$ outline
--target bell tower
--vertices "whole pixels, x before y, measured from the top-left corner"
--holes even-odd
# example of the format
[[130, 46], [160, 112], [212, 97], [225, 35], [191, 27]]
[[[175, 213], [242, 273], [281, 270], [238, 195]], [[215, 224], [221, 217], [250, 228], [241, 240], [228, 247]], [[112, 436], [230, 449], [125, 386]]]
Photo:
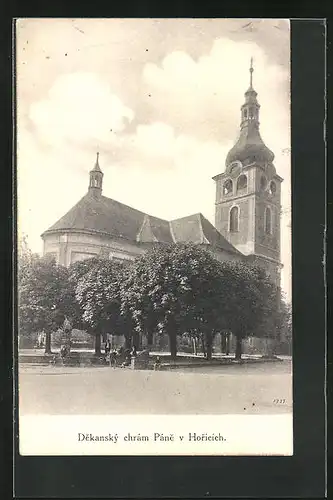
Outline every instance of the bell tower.
[[225, 168], [224, 172], [213, 177], [216, 183], [216, 193], [215, 226], [222, 235], [251, 261], [255, 262], [266, 269], [275, 283], [280, 286], [280, 228], [281, 206], [281, 184], [283, 180], [277, 173], [274, 164], [274, 154], [265, 145], [260, 135], [259, 128], [259, 117], [260, 105], [257, 100], [257, 94], [253, 87], [253, 61], [251, 57], [250, 72], [250, 84], [248, 89], [245, 93], [245, 101], [241, 108], [241, 119], [239, 136], [235, 144], [226, 157]]
[[89, 187], [88, 192], [92, 194], [92, 195], [96, 197], [101, 196], [102, 192], [103, 176], [104, 175], [99, 165], [99, 153], [97, 152], [96, 162], [94, 168], [90, 171], [89, 176]]

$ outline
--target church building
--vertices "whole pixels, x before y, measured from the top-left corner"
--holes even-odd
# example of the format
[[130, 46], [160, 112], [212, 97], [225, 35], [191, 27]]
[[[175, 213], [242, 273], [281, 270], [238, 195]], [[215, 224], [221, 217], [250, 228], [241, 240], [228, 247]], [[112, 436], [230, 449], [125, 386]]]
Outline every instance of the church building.
[[41, 235], [44, 241], [44, 254], [54, 256], [59, 264], [66, 266], [83, 259], [99, 256], [115, 260], [132, 260], [143, 253], [155, 243], [186, 243], [191, 242], [211, 251], [218, 260], [241, 260], [244, 255], [235, 247], [200, 213], [169, 221], [149, 215], [117, 201], [102, 195], [103, 173], [99, 164], [99, 157], [98, 152], [94, 168], [90, 171], [88, 191], [75, 206], [58, 221]]
[[275, 283], [280, 285], [280, 239], [281, 185], [282, 179], [277, 173], [273, 163], [274, 155], [264, 144], [259, 131], [259, 114], [260, 106], [257, 100], [257, 94], [252, 85], [253, 66], [251, 60], [250, 75], [250, 85], [245, 94], [245, 101], [241, 108], [240, 132], [236, 143], [227, 155], [225, 171], [215, 176], [216, 194], [215, 227], [200, 213], [169, 221], [152, 216], [103, 195], [103, 173], [100, 166], [98, 152], [95, 165], [89, 174], [88, 192], [59, 220], [42, 234], [44, 245], [44, 254], [52, 254], [60, 264], [67, 266], [77, 261], [96, 256], [100, 256], [118, 260], [132, 260], [143, 253], [154, 243], [180, 243], [191, 242], [209, 250], [220, 260], [244, 260], [255, 262], [266, 269]]
[[[225, 171], [213, 177], [216, 184], [215, 215], [215, 227], [200, 213], [169, 221], [152, 216], [103, 195], [103, 173], [100, 166], [98, 152], [95, 165], [89, 174], [88, 191], [74, 207], [52, 226], [42, 234], [44, 245], [44, 254], [53, 255], [60, 264], [67, 266], [77, 261], [96, 256], [117, 260], [132, 260], [139, 256], [156, 243], [193, 243], [212, 252], [217, 259], [224, 260], [248, 261], [259, 265], [265, 269], [277, 286], [280, 286], [280, 273], [281, 269], [280, 252], [281, 184], [283, 180], [277, 173], [273, 163], [274, 155], [263, 142], [259, 129], [259, 114], [260, 106], [252, 82], [253, 68], [251, 59], [250, 76], [250, 85], [245, 94], [245, 101], [241, 108], [240, 130], [238, 139], [226, 157]], [[249, 339], [248, 344], [260, 350], [261, 339]]]

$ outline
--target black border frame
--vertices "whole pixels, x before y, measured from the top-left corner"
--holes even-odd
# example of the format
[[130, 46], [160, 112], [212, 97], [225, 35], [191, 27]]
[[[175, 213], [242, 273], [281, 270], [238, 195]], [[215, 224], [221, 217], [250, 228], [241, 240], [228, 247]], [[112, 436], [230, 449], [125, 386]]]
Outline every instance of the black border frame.
[[[325, 361], [326, 347], [325, 324], [325, 285], [323, 263], [324, 254], [325, 200], [326, 181], [324, 132], [325, 110], [325, 20], [293, 20], [291, 32], [292, 60], [292, 179], [293, 191], [292, 215], [293, 227], [293, 308], [294, 352], [294, 457], [42, 457], [15, 457], [15, 498], [165, 498], [172, 497], [189, 498], [218, 497], [230, 498], [235, 497], [254, 498], [287, 497], [316, 498], [325, 497]], [[7, 278], [10, 267], [11, 248], [3, 260]], [[4, 197], [5, 205], [3, 213], [11, 213], [11, 202]], [[7, 404], [12, 399], [10, 382], [5, 393]], [[10, 357], [12, 347], [7, 338], [3, 347]], [[11, 370], [11, 359], [7, 359], [5, 374], [7, 380]], [[10, 242], [12, 237], [7, 215], [5, 219]], [[10, 298], [4, 304], [7, 321]], [[10, 446], [9, 426], [7, 426], [6, 446]], [[12, 469], [7, 467], [7, 482], [12, 476]], [[17, 181], [9, 175], [7, 186]], [[6, 159], [10, 165], [10, 151]], [[7, 413], [11, 418], [11, 408]]]

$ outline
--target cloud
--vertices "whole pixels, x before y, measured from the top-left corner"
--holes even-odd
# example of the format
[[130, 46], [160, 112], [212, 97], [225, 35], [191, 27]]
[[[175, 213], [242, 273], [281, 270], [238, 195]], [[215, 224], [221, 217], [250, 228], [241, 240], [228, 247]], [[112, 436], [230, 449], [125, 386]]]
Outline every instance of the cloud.
[[[98, 150], [109, 160], [125, 168], [136, 166], [141, 171], [153, 169], [157, 174], [163, 169], [175, 169], [182, 171], [187, 169], [187, 165], [192, 165], [192, 170], [199, 161], [201, 165], [208, 161], [217, 168], [222, 161], [221, 147], [217, 141], [203, 141], [188, 134], [177, 132], [172, 126], [158, 120], [148, 124], [136, 124], [135, 128], [127, 126], [134, 120], [134, 111], [129, 108], [112, 91], [108, 83], [93, 73], [74, 73], [64, 75], [58, 78], [48, 92], [47, 97], [32, 104], [29, 111], [29, 117], [33, 126], [34, 137], [40, 142], [42, 147], [48, 147], [52, 152], [53, 158], [57, 157], [59, 164], [66, 165], [68, 158], [72, 158], [71, 168], [80, 168], [79, 162], [92, 156]], [[170, 64], [178, 64], [173, 55]], [[81, 170], [87, 168], [81, 164]]]
[[[235, 135], [239, 125], [240, 117], [239, 109], [244, 99], [244, 93], [249, 84], [249, 66], [252, 55], [255, 62], [254, 85], [258, 93], [263, 111], [262, 116], [263, 120], [273, 114], [275, 122], [281, 122], [285, 121], [285, 92], [284, 85], [287, 79], [287, 73], [278, 66], [270, 63], [263, 49], [254, 43], [236, 42], [226, 38], [214, 40], [209, 54], [199, 57], [196, 62], [189, 54], [179, 51], [174, 51], [167, 55], [159, 65], [151, 63], [146, 64], [143, 71], [143, 78], [152, 99], [145, 101], [156, 107], [157, 102], [159, 116], [163, 116], [165, 121], [178, 129], [202, 138], [215, 138], [221, 141], [235, 139]], [[256, 72], [260, 74], [256, 82]]]
[[32, 104], [30, 108], [30, 117], [41, 139], [49, 145], [62, 146], [69, 141], [79, 146], [87, 141], [98, 143], [108, 143], [110, 131], [118, 132], [124, 130], [127, 122], [133, 120], [134, 114], [132, 110], [124, 105], [118, 97], [112, 93], [110, 86], [97, 75], [90, 73], [73, 73], [59, 77], [49, 91], [47, 98]]

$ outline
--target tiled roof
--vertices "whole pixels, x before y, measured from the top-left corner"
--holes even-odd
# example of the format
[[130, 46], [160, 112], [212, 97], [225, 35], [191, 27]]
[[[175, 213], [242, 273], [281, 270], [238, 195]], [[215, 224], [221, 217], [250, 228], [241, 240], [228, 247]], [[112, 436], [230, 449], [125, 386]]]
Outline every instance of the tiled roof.
[[168, 221], [147, 215], [145, 215], [143, 223], [138, 234], [137, 235], [136, 240], [140, 242], [154, 242], [169, 243], [173, 243], [173, 240]]
[[196, 214], [170, 221], [154, 217], [112, 199], [102, 196], [96, 197], [88, 193], [68, 212], [42, 235], [43, 237], [52, 232], [63, 231], [79, 230], [103, 233], [111, 236], [124, 238], [133, 242], [148, 243], [156, 242], [165, 243], [182, 243], [191, 242], [197, 244], [209, 244], [229, 252], [240, 254], [236, 248], [228, 242], [202, 214]]
[[135, 240], [144, 220], [145, 214], [142, 212], [109, 198], [103, 196], [95, 197], [88, 193], [71, 209], [67, 213], [44, 233], [62, 230], [82, 230], [95, 231], [118, 237], [123, 237], [130, 240]]
[[174, 241], [179, 243], [182, 242], [190, 242], [198, 244], [206, 244], [211, 245], [229, 252], [240, 254], [240, 253], [233, 245], [229, 243], [223, 235], [217, 231], [215, 227], [200, 213], [174, 220], [170, 222], [171, 229], [174, 236]]

